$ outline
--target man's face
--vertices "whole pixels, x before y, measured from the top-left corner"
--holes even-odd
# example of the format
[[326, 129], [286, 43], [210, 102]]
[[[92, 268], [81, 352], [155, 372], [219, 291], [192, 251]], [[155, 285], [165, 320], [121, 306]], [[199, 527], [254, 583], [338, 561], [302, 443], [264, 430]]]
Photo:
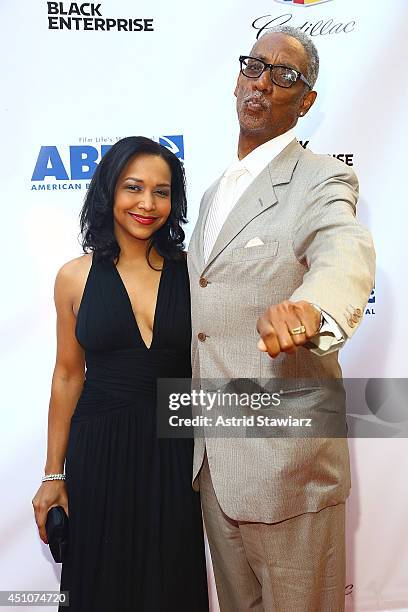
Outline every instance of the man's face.
[[[267, 140], [285, 132], [295, 125], [301, 113], [305, 114], [312, 105], [316, 96], [300, 79], [289, 88], [283, 88], [276, 85], [271, 81], [270, 70], [266, 69], [259, 78], [248, 78], [240, 72], [234, 94], [237, 99], [237, 110], [241, 133], [264, 135]], [[283, 65], [291, 67], [305, 75], [307, 68], [308, 60], [307, 55], [301, 43], [292, 37], [279, 33], [271, 33], [259, 39], [252, 49], [249, 55], [260, 59], [267, 63]]]

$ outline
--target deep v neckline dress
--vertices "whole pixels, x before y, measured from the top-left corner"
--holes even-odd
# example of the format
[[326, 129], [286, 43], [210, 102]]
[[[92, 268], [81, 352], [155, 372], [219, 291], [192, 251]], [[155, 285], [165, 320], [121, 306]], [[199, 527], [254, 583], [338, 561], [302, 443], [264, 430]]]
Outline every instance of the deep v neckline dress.
[[85, 352], [86, 368], [85, 383], [71, 420], [65, 467], [70, 526], [68, 558], [62, 567], [61, 589], [70, 591], [70, 606], [59, 609], [83, 612], [208, 612], [208, 604], [202, 524], [199, 496], [191, 487], [193, 442], [189, 439], [158, 439], [156, 433], [156, 378], [191, 377], [190, 352], [191, 330], [189, 285], [186, 262], [166, 260], [159, 283], [151, 346], [147, 347], [141, 335], [126, 287], [113, 262], [93, 260], [77, 315], [76, 336]]
[[140, 338], [141, 342], [147, 350], [154, 349], [154, 340], [156, 333], [156, 321], [158, 317], [158, 306], [161, 302], [161, 295], [160, 297], [163, 276], [168, 266], [166, 260], [164, 260], [162, 272], [161, 273], [157, 291], [155, 308], [153, 317], [152, 334], [152, 339], [150, 344], [148, 347], [142, 337], [138, 323], [133, 308], [129, 292], [121, 275], [116, 266], [112, 264], [113, 268], [116, 273], [123, 292], [125, 296], [125, 300], [128, 304], [130, 315], [133, 321], [136, 335]]

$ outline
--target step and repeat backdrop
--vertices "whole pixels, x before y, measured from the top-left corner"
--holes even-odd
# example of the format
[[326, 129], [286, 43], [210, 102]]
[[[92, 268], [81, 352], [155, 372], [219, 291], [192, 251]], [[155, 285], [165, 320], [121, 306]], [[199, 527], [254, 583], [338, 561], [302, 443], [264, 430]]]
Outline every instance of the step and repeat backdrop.
[[[195, 225], [202, 191], [226, 168], [235, 152], [238, 135], [233, 92], [239, 66], [238, 56], [249, 52], [257, 36], [276, 24], [290, 24], [310, 34], [319, 50], [321, 61], [317, 103], [297, 127], [297, 138], [313, 151], [333, 155], [354, 168], [360, 180], [359, 218], [373, 233], [378, 259], [376, 285], [370, 297], [361, 329], [341, 353], [344, 375], [353, 378], [406, 378], [405, 346], [407, 341], [406, 234], [407, 212], [405, 156], [402, 148], [407, 136], [406, 27], [408, 8], [406, 0], [379, 1], [365, 0], [209, 0], [199, 3], [182, 0], [104, 0], [98, 3], [47, 2], [43, 0], [2, 0], [0, 7], [2, 85], [0, 98], [2, 143], [0, 188], [2, 205], [1, 340], [2, 405], [0, 558], [0, 589], [58, 590], [60, 566], [54, 564], [46, 546], [39, 541], [30, 502], [38, 487], [45, 460], [48, 403], [55, 356], [55, 318], [52, 290], [57, 269], [66, 261], [80, 255], [78, 215], [90, 180], [101, 157], [121, 136], [144, 135], [160, 141], [184, 161], [188, 179], [189, 210], [188, 239]], [[379, 611], [408, 608], [407, 440], [398, 436], [399, 427], [391, 427], [389, 436], [350, 440], [354, 489], [348, 503], [348, 561], [346, 598], [349, 609]], [[388, 397], [378, 397], [371, 415], [374, 424], [390, 425], [387, 410], [380, 410]], [[213, 610], [218, 610], [209, 559], [210, 584]]]

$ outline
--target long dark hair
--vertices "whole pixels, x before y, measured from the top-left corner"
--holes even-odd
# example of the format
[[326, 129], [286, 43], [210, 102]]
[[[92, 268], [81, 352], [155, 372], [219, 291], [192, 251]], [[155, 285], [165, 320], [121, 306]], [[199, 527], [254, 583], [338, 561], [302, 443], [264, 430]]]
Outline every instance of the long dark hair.
[[179, 159], [165, 147], [150, 139], [140, 136], [134, 136], [121, 139], [112, 146], [103, 157], [96, 169], [91, 181], [80, 215], [81, 244], [85, 253], [93, 252], [96, 260], [117, 260], [120, 253], [120, 248], [114, 234], [113, 210], [115, 189], [119, 176], [130, 159], [137, 155], [146, 154], [160, 157], [166, 161], [171, 171], [171, 212], [165, 224], [151, 237], [146, 256], [150, 266], [149, 257], [150, 251], [154, 247], [161, 256], [167, 259], [181, 259], [184, 246], [185, 233], [180, 225], [186, 223], [187, 206], [184, 169]]

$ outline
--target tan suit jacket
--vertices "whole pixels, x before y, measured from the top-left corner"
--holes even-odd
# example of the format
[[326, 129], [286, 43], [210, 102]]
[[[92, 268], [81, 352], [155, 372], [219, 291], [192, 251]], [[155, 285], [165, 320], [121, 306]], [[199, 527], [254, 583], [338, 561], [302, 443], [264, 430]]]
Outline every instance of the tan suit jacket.
[[[209, 208], [218, 187], [219, 179], [204, 193], [197, 223], [189, 246], [188, 261], [191, 288], [193, 341], [192, 346], [193, 377], [197, 379], [233, 379], [240, 378], [293, 380], [294, 400], [312, 408], [320, 402], [315, 391], [297, 388], [296, 381], [304, 378], [329, 379], [342, 377], [337, 352], [320, 357], [301, 347], [295, 355], [281, 354], [275, 359], [258, 350], [257, 319], [269, 305], [288, 299], [295, 301], [305, 300], [318, 305], [335, 319], [348, 338], [356, 331], [374, 282], [375, 256], [370, 234], [355, 218], [358, 184], [355, 174], [348, 166], [330, 156], [313, 154], [293, 140], [260, 174], [242, 195], [225, 222], [207, 262], [203, 258], [203, 232]], [[197, 475], [201, 467], [206, 447], [215, 492], [223, 511], [235, 520], [271, 523], [344, 501], [350, 489], [350, 478], [347, 440], [319, 438], [218, 438], [209, 436], [195, 438], [193, 486], [198, 487]], [[255, 236], [265, 244], [252, 247], [244, 247]]]

